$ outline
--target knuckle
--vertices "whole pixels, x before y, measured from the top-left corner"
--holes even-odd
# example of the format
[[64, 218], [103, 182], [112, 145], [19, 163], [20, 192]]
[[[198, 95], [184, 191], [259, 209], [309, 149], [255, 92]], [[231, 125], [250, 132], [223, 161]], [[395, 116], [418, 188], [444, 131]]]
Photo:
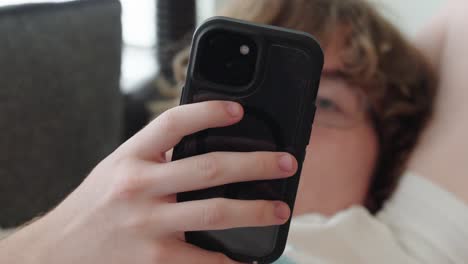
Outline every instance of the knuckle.
[[225, 105], [224, 102], [220, 101], [207, 101], [204, 105], [209, 112], [211, 113], [215, 113], [223, 111], [225, 109]]
[[137, 193], [141, 192], [141, 189], [145, 186], [142, 182], [140, 165], [139, 166], [133, 162], [129, 161], [123, 161], [119, 166], [117, 170], [119, 174], [114, 178], [116, 179], [112, 193], [114, 198], [117, 198], [127, 200], [132, 199]]
[[223, 204], [223, 199], [215, 199], [212, 204], [205, 206], [202, 211], [201, 224], [204, 227], [217, 227], [224, 223], [226, 217], [225, 216], [225, 212]]
[[148, 229], [148, 221], [143, 216], [139, 215], [134, 215], [126, 218], [127, 219], [123, 221], [122, 228], [124, 230], [129, 230], [138, 232], [140, 231], [144, 231]]
[[259, 202], [255, 211], [253, 215], [254, 216], [254, 220], [256, 223], [261, 225], [262, 224], [268, 223], [271, 218], [270, 215], [272, 214], [271, 211], [271, 205], [269, 202], [265, 201], [260, 201], [262, 202]]
[[174, 109], [169, 109], [171, 110], [168, 110], [162, 114], [156, 119], [157, 121], [157, 123], [161, 130], [162, 130], [169, 133], [177, 130], [177, 122]]
[[214, 111], [218, 111], [216, 112], [221, 113], [225, 116], [231, 117], [230, 116], [230, 114], [226, 110], [226, 106], [227, 106], [225, 102], [217, 101], [213, 107], [212, 106], [213, 110]]
[[269, 161], [268, 163], [263, 154], [262, 156], [260, 153], [256, 153], [255, 155], [254, 153], [254, 158], [251, 160], [253, 161], [255, 165], [254, 167], [257, 168], [258, 172], [262, 175], [269, 172]]
[[170, 253], [170, 249], [166, 246], [159, 244], [161, 245], [154, 246], [150, 254], [150, 262], [148, 263], [170, 263], [171, 259]]
[[202, 177], [204, 181], [211, 182], [215, 181], [218, 176], [219, 170], [219, 166], [216, 157], [212, 154], [208, 154], [203, 157], [199, 159], [196, 166]]

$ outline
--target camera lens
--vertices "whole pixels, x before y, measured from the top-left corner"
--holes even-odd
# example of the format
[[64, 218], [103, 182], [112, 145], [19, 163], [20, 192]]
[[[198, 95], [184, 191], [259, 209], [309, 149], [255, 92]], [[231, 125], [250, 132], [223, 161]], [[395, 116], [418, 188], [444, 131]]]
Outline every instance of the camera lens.
[[202, 79], [213, 83], [230, 86], [243, 86], [247, 85], [253, 81], [257, 61], [258, 49], [254, 40], [250, 37], [246, 35], [228, 31], [221, 30], [208, 33], [200, 40], [200, 54], [198, 67], [197, 71]]
[[248, 55], [250, 52], [250, 47], [247, 45], [242, 45], [240, 48], [240, 53], [243, 55]]

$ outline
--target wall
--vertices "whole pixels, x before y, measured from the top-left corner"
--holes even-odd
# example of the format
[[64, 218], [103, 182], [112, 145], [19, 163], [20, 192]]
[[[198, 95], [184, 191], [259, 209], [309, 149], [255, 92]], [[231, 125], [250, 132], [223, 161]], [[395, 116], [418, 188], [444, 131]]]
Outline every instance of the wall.
[[[369, 0], [374, 3], [375, 3], [379, 10], [380, 10], [406, 33], [408, 34], [412, 34], [422, 27], [425, 21], [426, 21], [448, 0]], [[198, 0], [200, 6], [203, 10], [202, 18], [206, 18], [213, 9], [214, 6], [220, 6], [228, 0]]]
[[411, 35], [418, 31], [430, 17], [436, 13], [448, 0], [373, 0], [381, 11], [405, 32]]

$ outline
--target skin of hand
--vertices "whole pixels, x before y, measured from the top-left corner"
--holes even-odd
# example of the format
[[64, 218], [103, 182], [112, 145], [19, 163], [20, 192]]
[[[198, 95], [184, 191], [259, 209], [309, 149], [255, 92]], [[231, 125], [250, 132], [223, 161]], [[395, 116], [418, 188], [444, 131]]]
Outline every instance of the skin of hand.
[[211, 230], [253, 226], [267, 226], [284, 224], [292, 214], [287, 204], [277, 201], [246, 201], [223, 199], [213, 199], [176, 203], [176, 193], [206, 188], [234, 182], [284, 178], [294, 175], [298, 167], [297, 162], [292, 155], [285, 153], [262, 152], [242, 153], [211, 153], [171, 162], [166, 159], [166, 152], [173, 148], [183, 137], [208, 128], [228, 126], [236, 123], [243, 118], [243, 109], [239, 104], [231, 102], [212, 101], [176, 107], [165, 112], [100, 163], [90, 174], [83, 183], [56, 208], [40, 219], [0, 242], [0, 263], [28, 264], [33, 263], [62, 264], [100, 264], [104, 263], [123, 264], [188, 263], [232, 263], [236, 263], [220, 253], [206, 251], [185, 242], [183, 232], [188, 231]]

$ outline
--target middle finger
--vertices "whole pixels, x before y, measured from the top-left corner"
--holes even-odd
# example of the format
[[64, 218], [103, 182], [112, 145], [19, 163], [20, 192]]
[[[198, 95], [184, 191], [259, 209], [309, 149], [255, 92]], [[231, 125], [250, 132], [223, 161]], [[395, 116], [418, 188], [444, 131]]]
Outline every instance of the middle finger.
[[183, 192], [204, 189], [231, 183], [261, 180], [279, 179], [294, 175], [297, 170], [298, 165], [296, 159], [290, 153], [258, 152], [243, 153], [237, 152], [215, 152], [162, 164], [152, 164], [143, 170], [143, 175], [147, 180], [144, 181], [148, 191], [151, 195], [162, 196]]

